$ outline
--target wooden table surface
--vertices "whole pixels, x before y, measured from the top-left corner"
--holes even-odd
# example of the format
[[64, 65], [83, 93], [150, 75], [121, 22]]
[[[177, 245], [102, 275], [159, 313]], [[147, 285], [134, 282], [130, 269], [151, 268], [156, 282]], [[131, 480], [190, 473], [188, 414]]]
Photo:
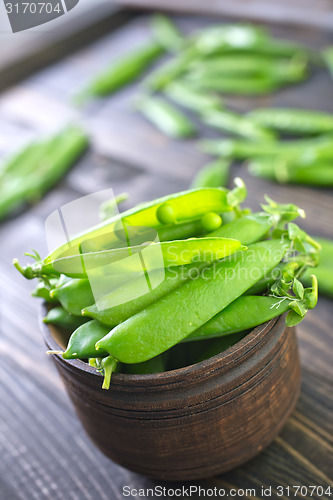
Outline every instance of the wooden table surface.
[[[70, 107], [70, 94], [106, 62], [145, 41], [149, 37], [148, 16], [133, 17], [129, 16], [128, 22], [120, 29], [19, 83], [2, 94], [0, 101], [0, 154], [4, 155], [25, 141], [75, 117], [88, 128], [92, 138], [92, 149], [73, 169], [64, 180], [37, 205], [0, 225], [0, 276], [1, 298], [0, 375], [0, 500], [35, 499], [123, 499], [122, 488], [126, 485], [136, 489], [172, 485], [153, 481], [117, 466], [99, 452], [85, 435], [50, 358], [46, 356], [38, 324], [39, 303], [28, 294], [34, 285], [19, 276], [11, 265], [12, 257], [18, 257], [24, 261], [23, 253], [34, 247], [42, 253], [46, 251], [44, 228], [45, 217], [58, 207], [83, 195], [110, 187], [117, 194], [125, 190], [131, 194], [129, 205], [186, 188], [194, 174], [209, 158], [197, 150], [194, 141], [175, 141], [167, 139], [131, 109], [131, 99], [138, 86], [133, 85], [114, 96], [90, 104], [80, 113]], [[281, 497], [273, 490], [278, 486], [329, 486], [332, 469], [332, 355], [333, 302], [321, 296], [318, 306], [297, 329], [302, 365], [302, 390], [296, 409], [281, 433], [269, 447], [249, 463], [229, 473], [195, 484], [207, 488], [216, 486], [230, 492], [232, 488], [255, 488], [256, 493], [249, 498], [261, 498], [261, 486], [273, 487], [272, 498], [290, 498], [286, 489]], [[251, 178], [243, 167], [235, 166], [232, 172], [242, 176], [249, 187], [249, 206], [257, 209], [265, 193], [281, 202], [293, 202], [306, 209], [307, 217], [301, 225], [315, 235], [332, 237], [333, 191], [289, 186], [284, 187]], [[285, 89], [270, 97], [250, 99], [227, 99], [229, 106], [242, 111], [259, 106], [271, 105], [303, 107], [333, 111], [333, 84], [324, 69], [318, 69], [304, 85]], [[276, 26], [270, 29], [277, 36], [298, 40], [314, 47], [321, 47], [333, 42], [332, 36], [305, 28], [290, 29]], [[185, 17], [176, 20], [185, 32], [206, 24], [211, 20]], [[330, 498], [315, 493], [311, 496], [310, 490], [302, 498]], [[207, 137], [218, 137], [217, 133], [202, 129], [202, 134]]]

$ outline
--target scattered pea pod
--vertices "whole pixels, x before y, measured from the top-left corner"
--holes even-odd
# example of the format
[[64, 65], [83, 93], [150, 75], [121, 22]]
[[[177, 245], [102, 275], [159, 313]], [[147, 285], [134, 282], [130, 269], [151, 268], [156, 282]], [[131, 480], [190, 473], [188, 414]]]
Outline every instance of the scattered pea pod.
[[199, 91], [212, 91], [235, 95], [246, 95], [253, 96], [265, 94], [273, 92], [281, 85], [281, 81], [271, 76], [261, 75], [250, 77], [238, 78], [231, 75], [225, 75], [221, 76], [211, 75], [203, 75], [202, 78], [194, 79], [190, 79], [190, 83]]
[[[255, 244], [247, 250], [239, 252], [232, 257], [206, 269], [196, 281], [191, 280], [161, 299], [114, 328], [110, 333], [96, 344], [96, 349], [106, 350], [116, 359], [125, 363], [136, 363], [145, 361], [163, 352], [182, 340], [205, 323], [241, 295], [259, 279], [263, 276], [267, 269], [273, 268], [283, 257], [287, 245], [277, 240]], [[245, 279], [238, 279], [242, 268], [247, 270]], [[256, 270], [256, 278], [252, 273], [252, 269]], [[223, 281], [225, 286], [220, 287]], [[133, 345], [137, 346], [134, 351]]]
[[257, 124], [249, 118], [243, 116], [237, 113], [227, 110], [209, 109], [201, 115], [203, 122], [210, 126], [218, 129], [245, 137], [251, 140], [263, 140], [269, 142], [274, 140], [275, 138], [274, 134], [268, 130], [263, 126]]
[[92, 97], [99, 97], [104, 96], [113, 92], [137, 79], [154, 60], [163, 53], [163, 49], [159, 43], [151, 43], [146, 46], [138, 49], [124, 56], [117, 61], [112, 63], [109, 68], [104, 70], [88, 84], [88, 86], [75, 97], [75, 101], [79, 104]]
[[0, 192], [1, 196], [0, 201], [0, 219], [6, 216], [24, 203], [36, 201], [46, 192], [56, 184], [82, 154], [87, 149], [88, 141], [86, 136], [81, 129], [75, 126], [69, 126], [53, 137], [44, 143], [34, 145], [32, 148], [27, 148], [27, 157], [25, 158], [23, 154], [18, 156], [15, 161], [4, 167]]
[[306, 61], [303, 59], [285, 59], [273, 60], [264, 56], [252, 55], [239, 55], [233, 54], [232, 56], [226, 55], [213, 58], [200, 62], [193, 63], [190, 68], [190, 72], [188, 76], [193, 82], [198, 82], [211, 80], [214, 81], [227, 77], [231, 79], [240, 78], [244, 79], [249, 82], [265, 78], [280, 83], [291, 83], [303, 80], [306, 76]]
[[238, 50], [247, 49], [251, 49], [266, 42], [268, 38], [267, 32], [262, 28], [246, 25], [221, 24], [206, 28], [194, 36], [193, 42], [197, 51], [205, 56], [226, 51], [233, 48]]
[[213, 108], [221, 109], [223, 104], [222, 99], [213, 94], [203, 93], [198, 91], [185, 81], [174, 81], [164, 88], [164, 94], [178, 104], [197, 113], [201, 113], [209, 109]]
[[195, 127], [187, 117], [167, 102], [157, 97], [142, 97], [136, 101], [136, 108], [151, 122], [160, 130], [167, 135], [174, 138], [187, 138], [196, 135], [196, 131]]
[[214, 187], [227, 186], [229, 178], [230, 168], [230, 161], [223, 159], [221, 159], [210, 163], [201, 168], [193, 180], [191, 184], [191, 188]]
[[232, 158], [241, 160], [245, 160], [260, 157], [267, 157], [280, 156], [293, 159], [296, 158], [300, 163], [305, 164], [318, 160], [333, 158], [333, 135], [329, 135], [306, 139], [298, 139], [280, 142], [248, 141], [233, 139], [226, 139], [218, 140], [214, 139], [201, 141], [199, 145], [204, 152], [226, 158]]
[[282, 158], [278, 158], [276, 159], [264, 159], [253, 160], [248, 167], [251, 174], [257, 177], [263, 178], [276, 181], [280, 183], [302, 184], [323, 187], [328, 187], [333, 186], [333, 169], [331, 163], [317, 163], [313, 165], [300, 165], [294, 164]]
[[333, 116], [328, 113], [313, 110], [273, 108], [265, 108], [252, 111], [246, 115], [251, 120], [259, 126], [274, 130], [280, 132], [290, 134], [311, 135], [320, 134], [333, 131]]
[[150, 75], [146, 79], [143, 83], [144, 88], [150, 91], [160, 91], [162, 90], [185, 73], [188, 67], [189, 63], [196, 59], [197, 55], [197, 51], [195, 47], [191, 46], [188, 46], [171, 60], [166, 62], [164, 65], [158, 68]]

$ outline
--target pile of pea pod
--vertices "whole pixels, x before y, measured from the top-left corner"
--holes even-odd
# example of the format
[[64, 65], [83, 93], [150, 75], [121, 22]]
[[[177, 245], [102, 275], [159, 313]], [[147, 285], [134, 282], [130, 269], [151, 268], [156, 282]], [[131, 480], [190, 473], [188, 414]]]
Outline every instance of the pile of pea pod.
[[[23, 267], [15, 258], [14, 265], [25, 278], [40, 280], [33, 295], [43, 298], [50, 306], [45, 322], [55, 325], [64, 332], [67, 343], [66, 351], [53, 353], [68, 359], [77, 358], [88, 362], [104, 375], [103, 388], [109, 388], [111, 375], [115, 371], [126, 373], [151, 373], [164, 371], [195, 363], [220, 352], [244, 337], [250, 329], [287, 312], [286, 322], [289, 327], [299, 323], [317, 303], [317, 280], [313, 275], [309, 287], [304, 288], [300, 279], [308, 269], [317, 265], [320, 245], [293, 222], [299, 216], [304, 217], [304, 212], [293, 204], [281, 205], [267, 198], [261, 212], [253, 213], [241, 206], [248, 194], [242, 179], [236, 179], [234, 189], [218, 188], [198, 188], [178, 193], [142, 204], [109, 218], [56, 249], [43, 259], [36, 252], [32, 263]], [[126, 258], [143, 252], [145, 248], [156, 249], [163, 258], [148, 266], [129, 264]], [[97, 301], [92, 281], [97, 277], [103, 285], [103, 294]], [[132, 273], [125, 282], [114, 270], [114, 262], [118, 268], [130, 269]], [[147, 247], [145, 228], [159, 235]], [[133, 233], [130, 246], [126, 245], [131, 227]], [[127, 228], [125, 239], [120, 228]], [[135, 275], [141, 269], [145, 274]]]
[[[197, 135], [197, 128], [191, 118], [173, 105], [170, 101], [195, 114], [198, 119], [208, 126], [241, 138], [206, 140], [199, 143], [199, 147], [209, 154], [231, 160], [250, 160], [249, 169], [252, 175], [283, 183], [294, 183], [324, 187], [333, 186], [333, 115], [324, 112], [298, 109], [258, 109], [244, 115], [226, 107], [221, 95], [229, 94], [251, 96], [259, 96], [274, 92], [284, 86], [301, 83], [309, 77], [313, 65], [325, 65], [333, 75], [333, 47], [328, 47], [320, 53], [293, 42], [275, 39], [262, 27], [238, 24], [221, 24], [202, 29], [186, 37], [169, 18], [157, 14], [151, 21], [152, 42], [122, 58], [93, 79], [79, 95], [79, 100], [102, 96], [116, 91], [135, 80], [143, 77], [140, 94], [135, 101], [136, 108], [163, 133], [173, 138], [187, 138]], [[170, 58], [145, 78], [145, 71], [156, 59], [166, 53], [172, 54]], [[293, 140], [285, 141], [286, 136], [292, 136]], [[157, 91], [165, 96], [156, 96]]]

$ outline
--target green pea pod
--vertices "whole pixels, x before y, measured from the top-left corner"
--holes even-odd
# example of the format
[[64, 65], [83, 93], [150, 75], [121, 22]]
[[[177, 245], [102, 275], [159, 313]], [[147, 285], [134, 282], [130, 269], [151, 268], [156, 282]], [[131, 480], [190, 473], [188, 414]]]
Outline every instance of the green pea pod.
[[143, 97], [137, 100], [136, 105], [137, 109], [152, 123], [160, 130], [168, 136], [175, 138], [186, 138], [196, 135], [196, 130], [194, 125], [188, 118], [166, 101], [156, 97]]
[[246, 95], [255, 96], [270, 93], [278, 89], [282, 82], [270, 75], [262, 75], [251, 77], [238, 78], [233, 76], [223, 75], [224, 76], [208, 75], [204, 75], [201, 79], [190, 80], [194, 87], [199, 90], [205, 90], [237, 95]]
[[215, 316], [209, 321], [183, 340], [183, 342], [188, 342], [220, 337], [251, 329], [264, 323], [290, 310], [290, 300], [277, 297], [244, 295], [238, 298]]
[[192, 62], [197, 56], [197, 52], [196, 48], [192, 46], [188, 46], [185, 50], [181, 51], [178, 55], [171, 60], [167, 62], [152, 73], [143, 83], [144, 87], [151, 91], [161, 91], [172, 82], [181, 76], [186, 70], [190, 62]]
[[47, 285], [43, 282], [40, 282], [32, 293], [32, 296], [37, 298], [41, 298], [47, 302], [52, 303], [57, 302], [57, 300], [51, 297], [50, 293], [52, 289], [52, 285]]
[[92, 320], [83, 324], [76, 329], [70, 337], [66, 351], [62, 355], [64, 359], [83, 359], [107, 356], [107, 352], [99, 351], [95, 349], [95, 343], [108, 333], [110, 329], [104, 325], [100, 324], [98, 321]]
[[318, 267], [313, 269], [309, 269], [301, 279], [305, 286], [310, 286], [311, 282], [311, 275], [315, 275], [318, 279], [319, 287], [319, 292], [324, 294], [330, 297], [333, 297], [333, 241], [328, 239], [315, 237], [316, 239], [321, 246], [320, 255], [320, 261]]
[[259, 213], [251, 214], [241, 217], [223, 226], [217, 230], [209, 234], [209, 236], [216, 237], [224, 237], [229, 238], [231, 234], [236, 236], [243, 245], [250, 245], [257, 242], [266, 236], [269, 231], [278, 221], [278, 216], [274, 216], [260, 212]]
[[158, 14], [153, 16], [151, 21], [151, 25], [153, 36], [157, 43], [167, 51], [170, 52], [177, 52], [183, 47], [184, 43], [184, 39], [180, 32], [176, 26], [171, 19], [161, 14]]
[[311, 162], [315, 159], [333, 158], [333, 134], [316, 138], [291, 140], [282, 142], [266, 142], [260, 141], [253, 142], [235, 139], [209, 140], [201, 141], [199, 145], [204, 152], [223, 157], [227, 157], [242, 160], [246, 160], [259, 157], [273, 157], [279, 155], [289, 158], [299, 158], [301, 163]]
[[256, 177], [264, 178], [282, 183], [301, 184], [324, 187], [328, 187], [333, 186], [333, 171], [331, 163], [320, 163], [312, 165], [295, 165], [282, 158], [270, 160], [253, 160], [248, 166], [250, 173]]
[[[233, 207], [228, 201], [229, 190], [218, 188], [202, 188], [198, 190], [190, 191], [188, 195], [182, 199], [178, 200], [171, 199], [159, 205], [156, 211], [156, 216], [160, 223], [164, 224], [168, 224], [184, 220], [194, 219], [198, 217], [202, 217], [206, 212], [215, 212], [219, 213], [231, 211]], [[135, 220], [135, 224], [139, 224]]]
[[35, 165], [36, 161], [38, 161], [42, 153], [45, 149], [45, 144], [41, 143], [33, 143], [28, 145], [16, 153], [12, 155], [1, 164], [0, 169], [0, 175], [1, 183], [6, 182], [6, 177], [16, 177], [19, 173], [30, 172]]
[[[217, 214], [213, 212], [208, 212], [199, 219], [192, 220], [182, 223], [178, 223], [165, 225], [161, 225], [157, 230], [160, 242], [169, 241], [191, 238], [201, 235], [201, 236], [205, 234], [210, 231], [217, 229], [221, 226], [222, 222], [222, 218]], [[211, 229], [212, 224], [215, 226], [214, 229]]]
[[237, 76], [253, 76], [263, 74], [263, 68], [271, 68], [277, 62], [268, 57], [256, 54], [232, 54], [222, 54], [201, 60], [195, 61], [190, 65], [189, 69], [193, 78], [200, 78], [207, 74], [219, 76], [223, 76], [225, 74]]
[[[225, 76], [223, 75], [242, 77], [249, 77], [267, 75], [279, 75], [283, 71], [286, 75], [295, 76], [296, 68], [300, 71], [297, 60], [283, 59], [273, 59], [265, 55], [255, 54], [231, 53], [233, 54], [223, 53], [222, 54], [194, 62], [190, 66], [190, 76], [194, 79], [199, 79], [206, 75], [217, 77]], [[304, 61], [301, 68], [304, 69]]]
[[191, 188], [214, 187], [227, 186], [229, 178], [231, 162], [224, 159], [221, 159], [210, 163], [201, 168], [193, 180], [191, 184]]
[[58, 301], [68, 313], [78, 316], [81, 316], [81, 310], [86, 307], [94, 303], [95, 300], [92, 292], [90, 284], [88, 279], [74, 279], [61, 286], [56, 288], [52, 290], [51, 294], [51, 298]]
[[47, 324], [52, 324], [56, 326], [66, 330], [72, 332], [88, 321], [88, 319], [86, 318], [76, 316], [69, 313], [62, 307], [56, 307], [51, 309], [46, 316], [43, 321]]
[[199, 32], [193, 41], [198, 52], [206, 56], [207, 55], [212, 54], [233, 48], [238, 50], [252, 48], [267, 42], [268, 38], [267, 32], [262, 28], [247, 25], [225, 24], [219, 24], [221, 25], [212, 26]]
[[247, 295], [255, 295], [264, 293], [268, 292], [271, 287], [281, 276], [282, 271], [285, 265], [284, 263], [279, 263], [276, 267], [271, 270], [261, 279], [256, 283], [248, 290], [244, 293]]
[[161, 299], [114, 328], [110, 333], [96, 344], [96, 349], [106, 350], [116, 359], [125, 363], [136, 363], [145, 361], [165, 351], [188, 336], [239, 297], [269, 270], [276, 266], [281, 260], [286, 250], [286, 244], [276, 240], [254, 244], [247, 250], [238, 252], [232, 257], [216, 263], [203, 271], [197, 281], [190, 280]]
[[151, 43], [124, 56], [119, 60], [114, 62], [91, 81], [86, 88], [75, 97], [75, 102], [80, 105], [86, 100], [92, 97], [101, 97], [110, 94], [137, 79], [152, 62], [163, 53], [163, 48], [157, 43]]
[[[159, 286], [149, 292], [133, 300], [130, 298], [138, 295], [138, 291], [146, 289], [146, 281], [145, 277], [141, 277], [133, 283], [128, 283], [129, 288], [124, 291], [116, 289], [111, 295], [106, 295], [100, 303], [98, 308], [95, 304], [83, 310], [83, 314], [98, 320], [112, 327], [124, 321], [138, 312], [144, 309], [178, 287], [183, 283], [189, 279], [196, 279], [200, 270], [207, 266], [205, 264], [201, 265], [196, 263], [187, 266], [165, 270], [165, 278]], [[257, 213], [239, 218], [221, 227], [221, 229], [211, 234], [218, 235], [222, 232], [227, 235], [243, 240], [243, 244], [249, 245], [257, 242], [263, 238], [279, 219], [279, 215], [271, 215], [263, 213]], [[115, 297], [121, 293], [125, 294], [128, 291], [129, 298], [119, 305], [114, 307], [108, 306], [114, 301]], [[272, 283], [277, 279], [275, 274]], [[266, 289], [265, 283], [261, 289]]]
[[[229, 190], [222, 188], [206, 188], [180, 192], [139, 205], [93, 227], [74, 238], [69, 242], [53, 250], [43, 261], [37, 256], [37, 263], [22, 268], [16, 258], [13, 263], [20, 273], [28, 279], [43, 276], [58, 276], [62, 269], [56, 269], [53, 264], [57, 260], [62, 260], [68, 257], [80, 255], [83, 243], [97, 242], [101, 249], [119, 247], [119, 239], [117, 230], [124, 226], [130, 226], [159, 227], [161, 223], [180, 222], [186, 220], [199, 218], [207, 212], [214, 212], [221, 213], [233, 210], [233, 206], [228, 203], [227, 197]], [[166, 220], [159, 220], [158, 215], [166, 211], [170, 217]]]
[[333, 46], [329, 46], [331, 47], [327, 47], [322, 53], [323, 58], [330, 73], [333, 79]]
[[36, 171], [36, 176], [35, 180], [36, 184], [35, 190], [29, 193], [29, 199], [38, 199], [42, 194], [50, 189], [53, 185], [57, 183], [68, 170], [86, 150], [88, 146], [88, 139], [86, 135], [80, 127], [73, 125], [65, 128], [56, 138], [56, 142], [53, 143], [53, 147], [49, 150], [49, 155]]
[[[163, 281], [155, 288], [144, 294], [141, 292], [147, 288], [146, 276], [141, 277], [116, 290], [112, 293], [107, 295], [100, 300], [98, 306], [95, 304], [89, 307], [83, 309], [82, 314], [93, 318], [110, 327], [113, 327], [139, 312], [177, 288], [189, 279], [196, 279], [199, 275], [202, 269], [208, 265], [204, 263], [195, 263], [187, 266], [181, 266], [177, 268], [169, 268], [165, 269], [165, 275]], [[154, 282], [154, 276], [159, 271], [155, 271], [150, 277], [152, 282]], [[119, 304], [119, 296], [121, 294], [124, 300]], [[119, 305], [111, 306], [114, 302], [118, 299], [116, 303]]]
[[[202, 238], [192, 238], [185, 240], [181, 240], [149, 243], [132, 247], [85, 253], [57, 260], [53, 262], [53, 266], [64, 274], [73, 278], [84, 279], [87, 277], [103, 281], [103, 274], [108, 274], [116, 279], [119, 274], [134, 273], [138, 273], [142, 272], [142, 265], [141, 258], [128, 261], [128, 257], [138, 254], [144, 257], [147, 253], [150, 264], [150, 270], [157, 269], [163, 267], [186, 265], [194, 261], [200, 262], [204, 261], [209, 262], [221, 258], [234, 252], [240, 249], [241, 245], [237, 240], [217, 238], [204, 237]], [[119, 261], [119, 265], [108, 269], [109, 265]], [[53, 297], [60, 296], [59, 291], [52, 293]]]
[[246, 115], [250, 120], [260, 126], [280, 132], [290, 134], [311, 135], [320, 134], [333, 131], [333, 117], [331, 114], [319, 111], [299, 109], [269, 108], [263, 108], [252, 111]]
[[0, 219], [8, 214], [24, 203], [36, 201], [59, 180], [85, 150], [88, 144], [86, 135], [78, 127], [70, 126], [60, 132], [60, 133], [44, 143], [32, 148], [27, 156], [26, 161], [22, 159], [20, 165], [16, 164], [12, 164], [12, 170], [7, 170], [0, 189]]
[[213, 94], [203, 93], [195, 89], [190, 84], [183, 81], [174, 81], [164, 88], [164, 94], [178, 104], [188, 109], [197, 113], [202, 113], [212, 108], [221, 109], [223, 103], [221, 98]]
[[203, 122], [210, 126], [224, 131], [242, 136], [252, 140], [258, 140], [273, 141], [276, 136], [262, 126], [257, 124], [249, 118], [243, 116], [234, 112], [226, 110], [209, 109], [201, 115]]

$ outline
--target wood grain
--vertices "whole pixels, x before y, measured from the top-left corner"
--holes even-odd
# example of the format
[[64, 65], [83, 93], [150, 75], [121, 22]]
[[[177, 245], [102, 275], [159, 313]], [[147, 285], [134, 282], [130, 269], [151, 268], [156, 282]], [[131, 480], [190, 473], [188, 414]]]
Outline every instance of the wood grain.
[[[60, 205], [92, 191], [112, 187], [116, 193], [126, 190], [132, 195], [128, 205], [188, 187], [193, 175], [208, 158], [196, 150], [191, 142], [167, 140], [141, 117], [131, 113], [131, 100], [138, 87], [133, 85], [115, 96], [91, 103], [77, 117], [93, 134], [94, 151], [77, 165], [62, 182], [37, 205], [26, 209], [0, 226], [0, 283], [1, 291], [0, 314], [0, 497], [6, 499], [123, 499], [122, 490], [124, 484], [136, 488], [164, 485], [131, 472], [110, 461], [87, 439], [51, 360], [46, 356], [37, 319], [39, 303], [28, 294], [34, 285], [19, 277], [11, 265], [12, 257], [19, 257], [24, 263], [23, 253], [32, 248], [46, 252], [44, 229], [45, 217]], [[259, 456], [233, 471], [195, 484], [208, 488], [218, 485], [229, 493], [231, 488], [257, 488], [255, 498], [260, 498], [260, 486], [297, 485], [326, 485], [332, 470], [332, 356], [331, 352], [333, 315], [332, 302], [322, 296], [317, 307], [299, 327], [298, 332], [302, 369], [302, 390], [296, 409], [278, 438]], [[2, 95], [0, 99], [0, 156], [15, 149], [19, 142], [51, 129], [72, 114], [70, 96], [89, 76], [106, 62], [149, 38], [148, 18], [132, 18], [126, 25], [75, 53], [58, 55], [59, 62], [37, 73]], [[251, 178], [242, 166], [234, 165], [232, 174], [241, 175], [249, 186], [249, 206], [257, 209], [265, 192], [279, 201], [298, 203], [308, 212], [302, 226], [314, 234], [332, 238], [333, 191], [283, 186]], [[265, 99], [226, 99], [229, 105], [242, 111], [263, 105], [308, 107], [333, 111], [333, 87], [327, 73], [317, 68], [310, 80], [303, 85], [289, 88]], [[275, 26], [272, 30], [276, 36], [300, 41], [317, 48], [333, 43], [332, 36], [313, 29]], [[191, 31], [215, 19], [181, 17], [176, 20], [184, 31]], [[219, 137], [215, 131], [203, 130], [205, 137]]]

